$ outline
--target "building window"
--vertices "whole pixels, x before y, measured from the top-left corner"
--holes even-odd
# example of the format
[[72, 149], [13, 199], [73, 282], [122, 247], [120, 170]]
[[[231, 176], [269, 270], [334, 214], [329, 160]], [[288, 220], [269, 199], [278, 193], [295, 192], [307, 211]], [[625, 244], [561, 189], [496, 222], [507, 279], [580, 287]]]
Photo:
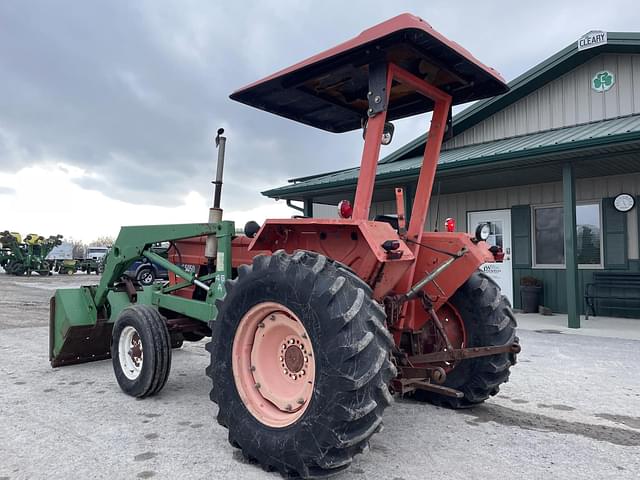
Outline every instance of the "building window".
[[[563, 207], [556, 205], [551, 206], [536, 206], [533, 213], [534, 265], [538, 267], [564, 267], [565, 263], [564, 252], [564, 240]], [[602, 265], [602, 251], [601, 216], [599, 203], [585, 203], [576, 206], [577, 239], [577, 255], [579, 266], [584, 267], [598, 267]]]
[[564, 265], [564, 244], [563, 221], [563, 207], [537, 207], [534, 209], [535, 253], [535, 265]]

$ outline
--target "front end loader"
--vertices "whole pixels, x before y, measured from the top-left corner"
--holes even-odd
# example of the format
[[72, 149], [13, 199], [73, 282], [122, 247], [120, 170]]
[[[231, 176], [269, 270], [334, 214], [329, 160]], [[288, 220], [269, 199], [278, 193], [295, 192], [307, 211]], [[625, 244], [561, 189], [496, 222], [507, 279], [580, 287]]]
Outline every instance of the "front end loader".
[[[495, 282], [477, 269], [495, 258], [486, 242], [487, 230], [480, 227], [475, 235], [459, 232], [424, 232], [424, 228], [439, 154], [452, 106], [504, 93], [508, 88], [500, 75], [415, 16], [403, 14], [370, 28], [355, 38], [232, 93], [231, 99], [330, 132], [344, 132], [364, 128], [364, 146], [353, 206], [347, 199], [339, 204], [340, 218], [267, 219], [261, 226], [251, 222], [245, 226], [245, 235], [236, 235], [234, 223], [223, 219], [220, 200], [225, 141], [220, 130], [216, 139], [219, 154], [214, 199], [207, 224], [123, 227], [108, 258], [100, 285], [57, 291], [52, 301], [50, 357], [53, 367], [111, 357], [117, 382], [127, 394], [140, 398], [158, 393], [168, 380], [172, 348], [209, 336], [211, 398], [218, 406], [217, 421], [228, 430], [229, 441], [251, 459], [286, 476], [317, 477], [347, 469], [355, 455], [366, 450], [370, 437], [381, 429], [383, 412], [398, 394], [454, 408], [477, 405], [498, 392], [520, 352], [512, 309]], [[396, 189], [398, 214], [394, 222], [370, 220], [370, 210], [381, 143], [388, 143], [394, 132], [390, 121], [432, 111], [431, 123], [408, 225], [402, 188]], [[169, 282], [144, 286], [124, 275], [130, 263], [143, 258], [169, 270]], [[151, 248], [156, 242], [170, 242], [168, 259], [155, 254]]]

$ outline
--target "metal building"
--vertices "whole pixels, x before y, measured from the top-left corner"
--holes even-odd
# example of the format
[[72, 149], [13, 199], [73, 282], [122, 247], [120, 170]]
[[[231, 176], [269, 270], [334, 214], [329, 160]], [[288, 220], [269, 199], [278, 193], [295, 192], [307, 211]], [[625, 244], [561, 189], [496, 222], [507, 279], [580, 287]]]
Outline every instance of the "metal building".
[[[436, 184], [427, 219], [427, 230], [440, 229], [446, 217], [456, 218], [458, 230], [473, 231], [479, 222], [490, 222], [492, 229], [491, 241], [505, 250], [504, 262], [489, 267], [516, 309], [520, 307], [520, 282], [523, 277], [535, 277], [543, 282], [542, 304], [557, 312], [568, 313], [570, 326], [579, 326], [579, 313], [585, 313], [585, 289], [587, 284], [600, 281], [609, 271], [614, 287], [599, 290], [598, 314], [640, 317], [639, 208], [634, 204], [640, 201], [640, 33], [591, 32], [510, 82], [510, 92], [475, 104], [453, 117], [453, 137], [444, 144], [437, 171]], [[291, 184], [262, 193], [272, 198], [303, 201], [305, 215], [322, 216], [335, 215], [335, 206], [342, 199], [353, 199], [359, 168], [289, 180]], [[410, 205], [426, 139], [424, 134], [379, 161], [372, 215], [395, 213], [394, 187], [404, 187]]]

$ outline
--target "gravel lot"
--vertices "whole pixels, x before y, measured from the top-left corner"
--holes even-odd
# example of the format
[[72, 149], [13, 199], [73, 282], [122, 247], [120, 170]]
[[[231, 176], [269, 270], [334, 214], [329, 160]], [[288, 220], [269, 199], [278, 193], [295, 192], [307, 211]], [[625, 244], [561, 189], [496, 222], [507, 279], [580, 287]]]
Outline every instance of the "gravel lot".
[[[0, 273], [0, 439], [0, 480], [35, 478], [172, 478], [245, 479], [280, 478], [246, 462], [240, 453], [228, 444], [226, 430], [215, 422], [216, 407], [208, 399], [209, 383], [203, 372], [208, 360], [203, 341], [174, 351], [172, 372], [166, 387], [157, 397], [139, 401], [122, 394], [114, 380], [110, 360], [52, 370], [48, 362], [48, 301], [55, 288], [75, 286], [97, 280], [94, 276], [12, 278]], [[400, 399], [386, 412], [384, 433], [374, 436], [369, 453], [357, 458], [349, 471], [335, 478], [401, 480], [433, 478], [463, 479], [484, 477], [540, 479], [561, 478], [638, 478], [640, 466], [640, 341], [535, 332], [521, 330], [522, 353], [509, 383], [503, 387], [501, 395], [474, 409], [456, 412]]]

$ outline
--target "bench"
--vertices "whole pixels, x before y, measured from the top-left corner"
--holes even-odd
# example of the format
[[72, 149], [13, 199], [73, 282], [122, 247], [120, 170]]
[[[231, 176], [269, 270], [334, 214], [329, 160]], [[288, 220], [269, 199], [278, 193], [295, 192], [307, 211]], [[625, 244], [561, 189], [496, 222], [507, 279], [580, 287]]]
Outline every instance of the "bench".
[[586, 314], [585, 319], [589, 318], [590, 311], [596, 317], [598, 304], [605, 303], [607, 309], [617, 309], [621, 310], [636, 309], [640, 310], [640, 272], [596, 272], [593, 277], [593, 281], [585, 285], [585, 292]]

